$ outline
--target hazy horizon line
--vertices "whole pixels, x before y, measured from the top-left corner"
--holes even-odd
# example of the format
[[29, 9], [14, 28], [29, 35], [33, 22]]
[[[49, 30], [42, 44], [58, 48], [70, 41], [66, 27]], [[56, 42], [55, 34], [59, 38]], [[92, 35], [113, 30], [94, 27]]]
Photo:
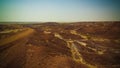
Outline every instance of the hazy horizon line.
[[0, 24], [34, 24], [47, 23], [100, 23], [101, 22], [102, 23], [107, 22], [105, 23], [110, 22], [120, 22], [120, 21], [81, 21], [69, 22], [60, 22], [54, 21], [50, 21], [42, 22], [44, 21], [36, 22], [35, 21], [31, 22], [32, 21], [28, 22], [22, 21], [23, 22], [17, 21], [9, 21], [11, 22], [7, 21], [3, 21], [5, 22], [0, 22]]

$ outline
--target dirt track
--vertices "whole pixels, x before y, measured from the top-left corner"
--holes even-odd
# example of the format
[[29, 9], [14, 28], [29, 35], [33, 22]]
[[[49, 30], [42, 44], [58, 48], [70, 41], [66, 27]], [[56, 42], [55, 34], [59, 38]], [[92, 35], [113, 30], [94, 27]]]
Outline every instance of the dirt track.
[[29, 35], [34, 32], [34, 30], [30, 28], [27, 28], [26, 30], [18, 34], [11, 36], [7, 38], [3, 39], [0, 40], [0, 46], [4, 45], [17, 40], [25, 37]]
[[26, 44], [28, 40], [27, 37], [31, 35], [34, 31], [33, 29], [27, 28], [26, 30], [19, 33], [11, 36], [4, 39], [0, 40], [0, 68], [22, 68], [25, 63], [26, 57], [26, 48], [25, 44]]

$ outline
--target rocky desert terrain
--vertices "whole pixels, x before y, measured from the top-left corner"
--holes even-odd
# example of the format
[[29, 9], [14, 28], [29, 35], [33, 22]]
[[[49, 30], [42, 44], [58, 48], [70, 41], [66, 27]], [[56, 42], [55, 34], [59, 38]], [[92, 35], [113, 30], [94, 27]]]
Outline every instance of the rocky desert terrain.
[[120, 68], [120, 22], [84, 22], [66, 23], [46, 22], [46, 23], [26, 24], [0, 24], [0, 68]]

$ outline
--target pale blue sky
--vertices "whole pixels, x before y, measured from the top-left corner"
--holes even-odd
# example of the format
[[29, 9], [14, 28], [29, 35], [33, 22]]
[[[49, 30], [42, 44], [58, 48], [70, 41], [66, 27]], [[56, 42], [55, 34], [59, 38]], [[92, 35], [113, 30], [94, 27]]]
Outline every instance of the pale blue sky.
[[5, 21], [10, 21], [27, 22], [33, 22], [31, 21], [38, 22], [53, 22], [51, 21], [58, 22], [69, 22], [86, 21], [120, 21], [120, 16], [119, 11], [120, 13], [120, 6], [119, 8], [120, 1], [118, 0], [114, 1], [116, 0], [0, 0], [0, 22]]

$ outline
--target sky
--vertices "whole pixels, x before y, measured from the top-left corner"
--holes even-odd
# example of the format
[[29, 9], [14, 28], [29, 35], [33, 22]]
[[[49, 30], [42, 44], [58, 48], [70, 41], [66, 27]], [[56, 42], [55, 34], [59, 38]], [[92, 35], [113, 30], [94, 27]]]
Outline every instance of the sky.
[[88, 21], [120, 21], [120, 1], [118, 0], [0, 0], [0, 22], [71, 22]]

